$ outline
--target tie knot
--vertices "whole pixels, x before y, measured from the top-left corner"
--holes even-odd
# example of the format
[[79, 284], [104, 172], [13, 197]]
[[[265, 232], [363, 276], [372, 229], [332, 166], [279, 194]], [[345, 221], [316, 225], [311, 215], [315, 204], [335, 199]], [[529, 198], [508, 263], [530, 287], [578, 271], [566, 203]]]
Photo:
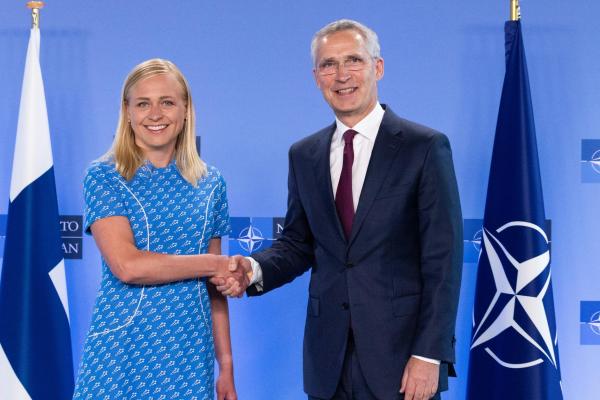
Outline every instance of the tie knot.
[[352, 143], [354, 136], [358, 133], [350, 128], [349, 130], [345, 131], [343, 135], [343, 139], [346, 144], [348, 144]]

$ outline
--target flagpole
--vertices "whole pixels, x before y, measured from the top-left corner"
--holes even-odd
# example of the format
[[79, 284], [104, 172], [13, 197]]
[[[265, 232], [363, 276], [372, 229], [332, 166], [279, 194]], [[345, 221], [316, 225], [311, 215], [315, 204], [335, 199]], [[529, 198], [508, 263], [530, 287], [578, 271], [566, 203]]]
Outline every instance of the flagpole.
[[529, 80], [521, 28], [518, 0], [512, 0], [510, 18], [504, 25], [505, 73], [494, 139], [483, 222], [481, 251], [478, 262], [476, 288], [472, 318], [473, 327], [469, 361], [467, 400], [497, 399], [528, 400], [532, 399], [563, 400], [551, 274], [550, 231], [544, 208], [543, 193]]
[[510, 0], [510, 20], [512, 21], [516, 21], [520, 20], [520, 9], [519, 0]]
[[32, 15], [32, 28], [37, 29], [39, 29], [39, 27], [40, 9], [44, 7], [44, 2], [42, 1], [31, 1], [27, 2], [27, 7], [31, 9]]
[[49, 127], [42, 74], [39, 61], [40, 43], [39, 14], [44, 2], [24, 0], [33, 15], [25, 62], [17, 125], [6, 230], [0, 285], [0, 399], [20, 400], [43, 399], [72, 399], [74, 389], [69, 316], [69, 308], [64, 259], [61, 243], [57, 197]]

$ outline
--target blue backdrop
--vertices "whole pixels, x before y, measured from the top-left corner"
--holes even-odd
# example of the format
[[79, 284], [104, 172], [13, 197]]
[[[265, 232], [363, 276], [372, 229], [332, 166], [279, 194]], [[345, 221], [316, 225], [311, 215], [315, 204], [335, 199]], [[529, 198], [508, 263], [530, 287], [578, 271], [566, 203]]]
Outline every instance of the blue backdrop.
[[[49, 1], [41, 17], [41, 57], [52, 137], [60, 214], [67, 216], [61, 224], [66, 253], [74, 363], [77, 368], [100, 276], [100, 256], [90, 236], [81, 238], [82, 180], [86, 165], [109, 148], [116, 125], [121, 85], [131, 67], [143, 60], [157, 56], [173, 60], [189, 79], [197, 109], [203, 159], [219, 168], [227, 180], [234, 234], [225, 244], [224, 251], [247, 251], [239, 237], [253, 237], [252, 246], [266, 246], [277, 234], [277, 224], [286, 211], [287, 147], [297, 140], [334, 120], [312, 79], [309, 45], [313, 32], [332, 20], [345, 17], [360, 20], [379, 33], [387, 73], [380, 83], [380, 99], [403, 116], [445, 132], [452, 142], [465, 222], [465, 259], [458, 327], [458, 377], [444, 399], [464, 399], [475, 272], [493, 138], [504, 71], [504, 22], [508, 14], [508, 0], [445, 2], [423, 0], [418, 2], [341, 0], [331, 1], [197, 1], [109, 0], [93, 2]], [[600, 329], [588, 322], [600, 319], [600, 248], [595, 240], [596, 222], [600, 220], [600, 207], [594, 206], [600, 189], [600, 48], [596, 42], [600, 37], [600, 3], [593, 1], [528, 0], [522, 3], [523, 22], [547, 216], [552, 221], [552, 255], [554, 294], [565, 399], [597, 399], [591, 383], [598, 380], [597, 361], [600, 355]], [[233, 343], [238, 393], [242, 399], [302, 399], [301, 355], [307, 281], [306, 276], [263, 298], [231, 302]], [[22, 76], [31, 19], [24, 1], [0, 2], [0, 234], [2, 248]]]

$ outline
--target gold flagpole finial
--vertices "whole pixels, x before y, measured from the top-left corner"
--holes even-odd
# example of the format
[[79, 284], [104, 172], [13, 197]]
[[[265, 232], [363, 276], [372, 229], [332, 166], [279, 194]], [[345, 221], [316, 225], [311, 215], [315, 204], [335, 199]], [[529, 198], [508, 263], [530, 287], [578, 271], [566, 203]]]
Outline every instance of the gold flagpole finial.
[[39, 23], [40, 9], [44, 7], [44, 2], [42, 1], [29, 1], [26, 6], [32, 10], [32, 27], [35, 28], [39, 29]]
[[520, 20], [521, 14], [520, 16], [520, 11], [519, 0], [510, 0], [510, 20], [515, 21], [516, 21]]

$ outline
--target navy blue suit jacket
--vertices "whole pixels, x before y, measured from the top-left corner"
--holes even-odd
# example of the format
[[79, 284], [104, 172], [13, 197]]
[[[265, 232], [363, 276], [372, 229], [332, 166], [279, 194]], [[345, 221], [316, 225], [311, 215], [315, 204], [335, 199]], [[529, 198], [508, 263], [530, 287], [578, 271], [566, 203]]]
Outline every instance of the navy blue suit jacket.
[[269, 249], [253, 254], [263, 270], [263, 292], [258, 292], [254, 286], [248, 289], [248, 295], [260, 295], [291, 281], [312, 267], [309, 291], [304, 342], [304, 390], [313, 397], [331, 398], [339, 381], [349, 329], [353, 331], [358, 358], [370, 389], [380, 399], [397, 399], [404, 368], [411, 354], [442, 360], [440, 371], [440, 391], [447, 388], [448, 367], [454, 362], [454, 332], [462, 265], [462, 221], [458, 194], [449, 141], [441, 133], [400, 118], [387, 107], [375, 143], [357, 208], [351, 235], [347, 241], [336, 212], [331, 182], [329, 156], [334, 124], [294, 144], [289, 153], [288, 208], [282, 237]]

